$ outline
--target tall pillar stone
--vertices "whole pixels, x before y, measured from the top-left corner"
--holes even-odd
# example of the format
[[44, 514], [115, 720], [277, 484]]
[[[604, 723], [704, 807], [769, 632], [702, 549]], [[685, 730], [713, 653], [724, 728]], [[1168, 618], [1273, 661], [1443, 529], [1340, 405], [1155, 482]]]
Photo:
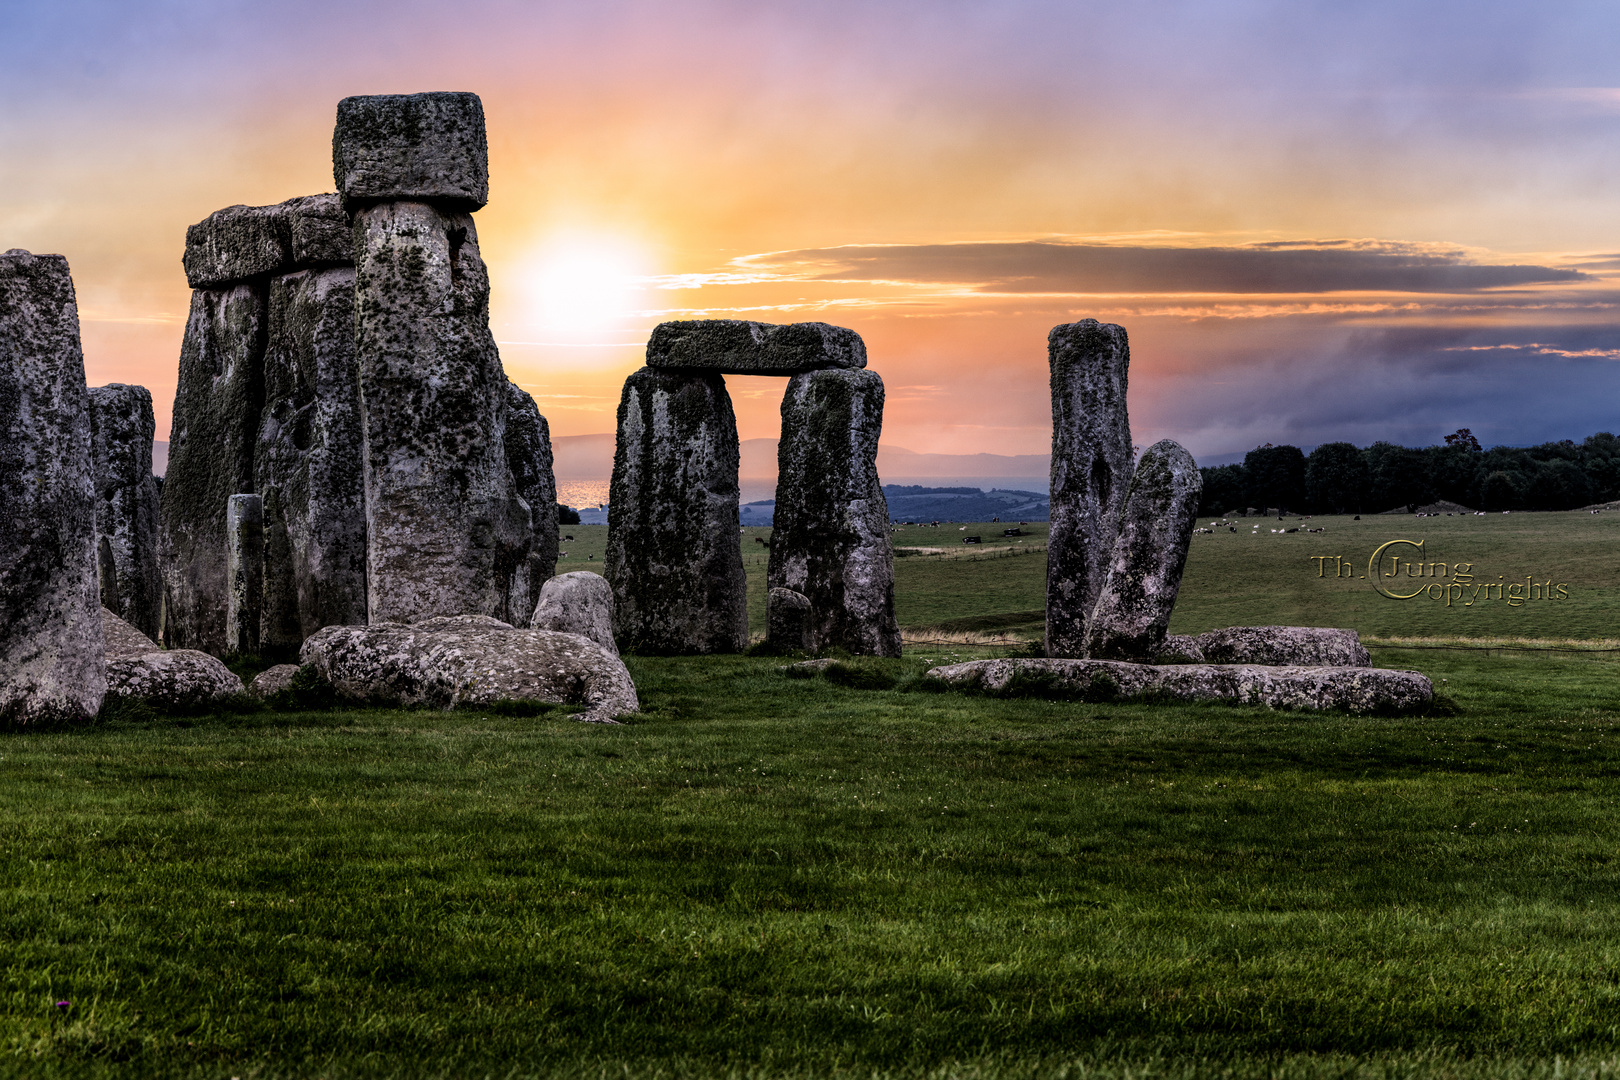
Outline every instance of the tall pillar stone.
[[86, 719], [98, 713], [106, 692], [106, 665], [96, 570], [95, 498], [90, 420], [74, 288], [66, 259], [14, 249], [0, 256], [0, 725]]
[[1131, 474], [1133, 457], [1127, 405], [1129, 350], [1125, 328], [1088, 319], [1054, 328], [1048, 338], [1053, 419], [1046, 608], [1046, 653], [1055, 657], [1085, 657], [1087, 626], [1106, 579]]
[[232, 285], [195, 288], [181, 351], [167, 468], [161, 495], [161, 562], [166, 591], [165, 644], [171, 648], [189, 648], [216, 654], [226, 651], [226, 507], [230, 495], [254, 490], [254, 446], [263, 399], [263, 364], [266, 330], [266, 300], [263, 282], [244, 282]]
[[226, 647], [229, 652], [254, 653], [259, 652], [263, 594], [263, 573], [265, 561], [263, 501], [257, 494], [235, 494], [228, 499], [226, 518], [227, 585]]
[[1164, 643], [1181, 580], [1203, 487], [1202, 477], [1192, 456], [1177, 443], [1166, 439], [1149, 448], [1139, 460], [1129, 486], [1109, 569], [1088, 629], [1087, 654], [1090, 658], [1114, 660], [1151, 660]]
[[151, 468], [155, 430], [154, 409], [150, 392], [144, 387], [116, 383], [88, 389], [96, 499], [96, 528], [102, 605], [151, 638], [158, 636], [161, 611], [162, 577], [159, 565], [159, 489]]
[[532, 524], [532, 543], [527, 556], [527, 565], [513, 576], [508, 608], [513, 626], [523, 626], [535, 611], [543, 586], [555, 573], [559, 547], [557, 499], [548, 421], [539, 412], [533, 398], [514, 383], [506, 381], [506, 421], [504, 442], [508, 465], [518, 495], [529, 507]]
[[856, 655], [899, 657], [902, 645], [894, 613], [892, 545], [887, 507], [876, 468], [885, 394], [881, 377], [868, 370], [822, 369], [792, 377], [783, 400], [776, 503], [767, 578], [770, 589], [788, 589], [808, 597], [811, 647], [818, 651], [839, 646]]
[[480, 614], [509, 620], [514, 578], [528, 569], [533, 521], [515, 487], [504, 444], [507, 415], [506, 380], [488, 323], [488, 280], [470, 213], [487, 200], [487, 154], [481, 105], [475, 95], [436, 93], [347, 98], [340, 102], [334, 139], [334, 173], [344, 205], [353, 217], [356, 282], [356, 344], [365, 427], [368, 620], [410, 622], [437, 615]]
[[613, 627], [620, 648], [628, 653], [693, 654], [738, 652], [747, 645], [746, 581], [741, 556], [739, 521], [739, 448], [735, 417], [722, 375], [712, 370], [683, 371], [644, 367], [627, 377], [618, 409], [618, 436], [610, 491], [608, 544], [604, 568], [614, 596]]

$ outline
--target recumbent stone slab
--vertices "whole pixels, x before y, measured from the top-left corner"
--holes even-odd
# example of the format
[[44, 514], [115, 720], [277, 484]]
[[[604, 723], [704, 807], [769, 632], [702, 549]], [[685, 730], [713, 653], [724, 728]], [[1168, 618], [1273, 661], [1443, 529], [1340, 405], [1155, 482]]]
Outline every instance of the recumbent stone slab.
[[106, 666], [96, 570], [95, 499], [90, 422], [75, 291], [66, 258], [13, 249], [0, 256], [0, 725], [82, 720], [98, 713], [106, 692]]
[[1145, 450], [1131, 478], [1108, 573], [1088, 628], [1087, 654], [1094, 659], [1149, 660], [1163, 647], [1179, 588], [1203, 487], [1202, 477], [1192, 456], [1176, 442], [1164, 440]]
[[1205, 660], [1214, 663], [1301, 666], [1336, 666], [1367, 667], [1371, 662], [1367, 650], [1361, 645], [1357, 630], [1282, 626], [1235, 627], [1206, 632], [1195, 639]]
[[894, 613], [892, 544], [887, 506], [876, 468], [884, 398], [883, 382], [875, 371], [828, 369], [804, 373], [791, 379], [783, 400], [777, 489], [767, 579], [770, 589], [786, 588], [804, 595], [810, 602], [810, 647], [819, 650], [838, 647], [857, 655], [899, 657], [902, 645]]
[[157, 709], [190, 709], [204, 707], [223, 698], [242, 693], [244, 688], [241, 680], [217, 659], [199, 651], [183, 649], [160, 650], [156, 643], [103, 607], [101, 617], [106, 644], [108, 698], [136, 698]]
[[371, 202], [404, 200], [430, 202], [448, 209], [472, 212], [486, 204], [488, 193], [487, 141], [482, 103], [476, 94], [460, 92], [433, 92], [404, 95], [354, 96], [339, 101], [333, 141], [334, 177], [345, 206], [352, 211]]
[[610, 491], [608, 544], [603, 567], [614, 594], [614, 635], [623, 651], [676, 655], [739, 652], [747, 645], [746, 585], [739, 534], [739, 449], [735, 417], [722, 375], [714, 371], [675, 371], [643, 367], [626, 378], [618, 410], [615, 462]]
[[287, 211], [284, 205], [260, 206], [235, 205], [216, 211], [187, 230], [183, 264], [190, 287], [194, 289], [215, 288], [284, 270], [292, 265], [290, 225]]
[[612, 629], [613, 596], [611, 588], [603, 576], [589, 571], [577, 571], [555, 576], [544, 583], [530, 623], [531, 629], [577, 634], [592, 640], [617, 657], [618, 652]]
[[781, 325], [739, 320], [691, 320], [660, 323], [654, 330], [647, 347], [647, 365], [655, 368], [710, 369], [729, 374], [772, 375], [794, 375], [823, 368], [864, 369], [868, 360], [863, 339], [855, 331], [818, 322]]
[[1127, 405], [1129, 349], [1124, 328], [1088, 319], [1052, 328], [1048, 339], [1053, 418], [1046, 607], [1046, 653], [1057, 658], [1085, 656], [1087, 628], [1107, 575], [1132, 470], [1133, 456]]
[[145, 387], [116, 383], [88, 389], [96, 496], [96, 524], [101, 603], [150, 637], [160, 633], [162, 582], [158, 556], [159, 487], [151, 469], [155, 422], [151, 394]]

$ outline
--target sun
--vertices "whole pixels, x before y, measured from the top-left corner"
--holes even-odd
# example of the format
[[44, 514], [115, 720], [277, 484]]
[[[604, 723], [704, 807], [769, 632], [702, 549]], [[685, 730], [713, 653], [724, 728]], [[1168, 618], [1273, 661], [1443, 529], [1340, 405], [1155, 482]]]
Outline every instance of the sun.
[[560, 343], [617, 342], [635, 328], [635, 315], [646, 306], [644, 296], [653, 263], [645, 245], [623, 237], [573, 234], [550, 237], [536, 246], [526, 263], [526, 318], [541, 334]]

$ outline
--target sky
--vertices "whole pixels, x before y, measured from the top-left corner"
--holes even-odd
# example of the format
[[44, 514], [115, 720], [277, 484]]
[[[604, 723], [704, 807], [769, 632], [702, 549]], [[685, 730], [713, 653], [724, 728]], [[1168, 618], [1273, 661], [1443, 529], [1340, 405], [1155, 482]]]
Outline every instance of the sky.
[[[152, 389], [164, 439], [189, 296], [180, 263], [186, 227], [216, 209], [332, 190], [330, 141], [337, 100], [347, 95], [465, 89], [481, 95], [489, 125], [491, 197], [475, 219], [492, 282], [492, 325], [508, 373], [535, 396], [557, 436], [612, 431], [619, 389], [657, 322], [681, 317], [826, 322], [856, 328], [887, 388], [884, 443], [931, 453], [1039, 454], [1050, 447], [1046, 336], [1052, 325], [1093, 317], [1126, 326], [1132, 346], [1130, 408], [1135, 442], [1174, 438], [1208, 464], [1267, 443], [1433, 443], [1466, 426], [1485, 444], [1524, 445], [1620, 428], [1620, 4], [1601, 2], [1203, 0], [796, 3], [296, 0], [0, 0], [0, 247], [66, 254], [75, 275], [89, 382], [137, 382]], [[782, 380], [730, 377], [742, 439], [776, 435]]]

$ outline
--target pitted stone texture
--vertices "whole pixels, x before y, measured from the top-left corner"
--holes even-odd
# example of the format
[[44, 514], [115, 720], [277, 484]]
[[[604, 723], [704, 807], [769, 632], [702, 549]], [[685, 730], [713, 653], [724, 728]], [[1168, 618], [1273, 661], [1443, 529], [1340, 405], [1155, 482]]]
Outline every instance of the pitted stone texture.
[[290, 251], [292, 266], [299, 268], [315, 268], [335, 266], [353, 266], [353, 232], [351, 222], [335, 192], [295, 198], [281, 204], [288, 221]]
[[716, 372], [662, 370], [645, 367], [627, 377], [618, 410], [617, 440], [609, 506], [609, 535], [604, 569], [614, 595], [614, 635], [621, 649], [632, 652], [678, 655], [739, 652], [747, 645], [746, 581], [741, 557], [738, 498], [739, 447], [735, 418], [723, 378]]
[[1129, 361], [1128, 339], [1123, 327], [1088, 319], [1054, 328], [1048, 338], [1053, 419], [1046, 605], [1046, 653], [1056, 657], [1077, 657], [1085, 655], [1087, 628], [1107, 575], [1132, 470], [1133, 456], [1126, 399]]
[[1088, 629], [1088, 656], [1101, 659], [1151, 660], [1164, 643], [1186, 561], [1203, 486], [1202, 477], [1192, 456], [1176, 442], [1164, 440], [1146, 450], [1138, 463], [1130, 482], [1109, 571]]
[[856, 655], [899, 657], [902, 645], [894, 613], [892, 545], [887, 507], [876, 468], [884, 398], [883, 382], [875, 371], [821, 370], [795, 376], [789, 383], [781, 409], [782, 420], [774, 522], [767, 577], [769, 587], [791, 589], [810, 600], [810, 647], [817, 651], [837, 647]]
[[823, 368], [864, 369], [868, 360], [864, 342], [854, 330], [817, 322], [782, 325], [739, 320], [690, 320], [665, 322], [656, 327], [647, 346], [647, 366], [658, 368], [715, 370], [729, 374], [774, 375], [790, 376]]
[[257, 653], [259, 648], [259, 631], [263, 594], [264, 538], [263, 499], [257, 494], [235, 494], [228, 499], [226, 528], [227, 582], [226, 647], [232, 652]]
[[1367, 650], [1360, 644], [1358, 631], [1344, 629], [1278, 626], [1226, 628], [1205, 633], [1196, 638], [1200, 650], [1207, 662], [1225, 664], [1304, 666], [1367, 667], [1372, 663]]
[[98, 713], [107, 688], [96, 569], [95, 490], [91, 449], [91, 429], [75, 293], [67, 261], [59, 255], [35, 256], [15, 248], [0, 256], [0, 725], [82, 720]]
[[226, 591], [225, 522], [227, 502], [232, 494], [254, 491], [254, 445], [263, 399], [263, 365], [265, 341], [265, 301], [263, 288], [242, 284], [231, 288], [195, 290], [182, 346], [170, 439], [168, 465], [161, 491], [161, 561], [168, 607], [163, 642], [171, 648], [192, 648], [215, 654], [225, 651]]
[[1354, 713], [1414, 711], [1433, 700], [1432, 682], [1420, 673], [1362, 667], [1276, 667], [1252, 665], [1185, 664], [1161, 666], [1102, 660], [1050, 659], [1006, 659], [970, 662], [933, 668], [926, 674], [955, 686], [999, 692], [1014, 688], [1017, 682], [1045, 683], [1058, 690], [1079, 695], [1131, 697], [1150, 694], [1186, 701], [1225, 700], [1282, 709], [1309, 710], [1338, 709]]
[[601, 575], [586, 570], [557, 575], [544, 583], [530, 625], [531, 629], [577, 634], [592, 640], [617, 657], [618, 651], [612, 629], [613, 596], [611, 588]]
[[155, 708], [197, 708], [224, 697], [244, 692], [241, 680], [218, 660], [204, 653], [185, 649], [161, 651], [155, 642], [103, 607], [100, 613], [106, 647], [108, 698], [139, 698]]
[[487, 616], [437, 617], [409, 626], [396, 624], [325, 628], [307, 641], [301, 652], [302, 663], [312, 664], [340, 695], [355, 700], [389, 704], [438, 706], [486, 705], [501, 701], [533, 700], [588, 706], [578, 719], [603, 723], [640, 709], [635, 687], [621, 659], [582, 635], [530, 629], [515, 629]]
[[487, 142], [482, 104], [476, 93], [432, 92], [415, 94], [347, 97], [339, 102], [333, 141], [334, 178], [345, 205], [350, 209], [380, 201], [410, 200], [435, 203], [451, 210], [472, 211], [485, 205], [488, 194]]
[[1196, 637], [1189, 635], [1167, 635], [1151, 659], [1154, 664], [1161, 664], [1204, 663], [1205, 659]]
[[770, 588], [767, 597], [767, 644], [777, 650], [787, 652], [803, 652], [813, 650], [811, 606], [809, 598], [798, 592], [785, 588]]
[[236, 205], [216, 211], [200, 222], [188, 227], [183, 262], [189, 286], [194, 289], [210, 289], [281, 271], [292, 264], [292, 254], [289, 216], [285, 205], [259, 206]]
[[300, 669], [299, 665], [291, 664], [280, 664], [262, 671], [253, 678], [248, 686], [248, 691], [261, 699], [268, 698], [291, 688], [292, 681]]
[[[361, 210], [356, 217], [356, 336], [367, 453], [365, 473], [368, 559], [369, 622], [409, 622], [436, 615], [472, 612], [507, 617], [514, 576], [527, 571], [532, 539], [532, 517], [516, 491], [504, 444], [508, 385], [488, 323], [489, 282], [469, 215], [448, 216], [421, 202], [386, 202]], [[526, 622], [529, 610], [514, 616]]]
[[152, 398], [147, 388], [116, 383], [88, 389], [96, 495], [96, 523], [101, 602], [150, 637], [160, 633], [162, 579], [158, 557], [159, 489], [151, 468], [155, 425]]
[[532, 526], [532, 544], [527, 557], [526, 569], [514, 574], [507, 611], [519, 623], [525, 613], [532, 613], [542, 587], [555, 573], [559, 543], [557, 500], [548, 423], [529, 394], [509, 381], [505, 385], [507, 404], [504, 443], [508, 465], [517, 493], [529, 507]]
[[261, 646], [272, 651], [295, 650], [304, 638], [327, 625], [363, 624], [367, 620], [364, 440], [354, 322], [354, 270], [336, 267], [292, 273], [272, 279], [269, 288], [269, 331], [264, 362], [264, 406], [259, 420], [254, 465], [254, 489], [264, 496], [266, 556]]

